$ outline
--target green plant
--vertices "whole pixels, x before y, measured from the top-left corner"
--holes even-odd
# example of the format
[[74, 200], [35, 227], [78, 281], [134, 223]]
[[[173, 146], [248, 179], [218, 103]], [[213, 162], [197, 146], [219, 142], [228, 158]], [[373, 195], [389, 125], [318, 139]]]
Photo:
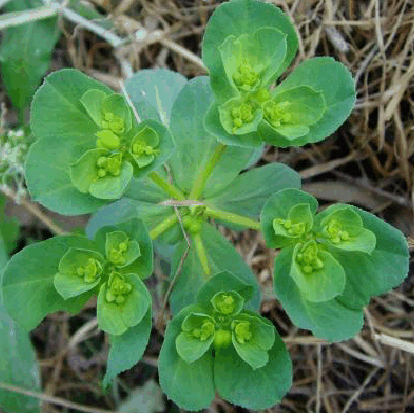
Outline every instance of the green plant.
[[[20, 110], [20, 117], [23, 124], [24, 113], [49, 66], [51, 55], [60, 35], [57, 16], [45, 19], [26, 23], [14, 27], [10, 27], [4, 31], [0, 48], [0, 58], [3, 82], [14, 106]], [[33, 9], [43, 6], [43, 2], [39, 0], [14, 0], [7, 3], [4, 8], [8, 14], [1, 16], [5, 21], [8, 16], [17, 17], [20, 13], [33, 11]]]
[[[1, 328], [0, 345], [0, 349], [2, 356], [0, 359], [0, 382], [24, 387], [36, 391], [40, 390], [40, 379], [39, 368], [36, 358], [36, 354], [32, 346], [28, 332], [13, 321], [4, 308], [0, 293], [0, 324]], [[17, 240], [19, 236], [19, 223], [17, 219], [9, 220], [5, 214], [5, 204], [6, 198], [0, 193], [0, 280], [10, 255], [17, 245]], [[21, 394], [12, 394], [3, 388], [0, 391], [0, 408], [6, 411], [12, 411], [18, 413], [40, 413], [40, 405], [39, 401], [31, 397]]]
[[319, 141], [337, 129], [347, 118], [356, 99], [353, 81], [345, 66], [329, 58], [315, 58], [302, 63], [285, 80], [275, 86], [277, 79], [294, 58], [298, 42], [291, 22], [277, 7], [254, 0], [233, 0], [218, 7], [207, 27], [203, 42], [203, 58], [210, 75], [188, 81], [180, 75], [166, 70], [142, 70], [127, 81], [121, 95], [76, 70], [64, 70], [49, 75], [32, 100], [31, 129], [37, 140], [30, 148], [26, 162], [26, 181], [32, 197], [53, 211], [68, 215], [95, 213], [86, 229], [88, 239], [77, 236], [60, 236], [28, 247], [11, 259], [4, 271], [2, 286], [4, 305], [12, 317], [28, 329], [35, 327], [47, 313], [58, 310], [77, 312], [92, 295], [98, 295], [98, 325], [112, 337], [104, 386], [108, 385], [118, 373], [133, 366], [143, 354], [151, 329], [151, 298], [141, 280], [152, 273], [152, 239], [156, 252], [170, 263], [170, 284], [163, 301], [169, 300], [173, 318], [166, 331], [159, 364], [160, 383], [165, 393], [181, 407], [192, 411], [208, 407], [216, 391], [226, 400], [249, 409], [264, 409], [276, 404], [291, 386], [291, 363], [284, 345], [270, 322], [257, 314], [261, 299], [256, 278], [230, 243], [217, 230], [214, 223], [236, 229], [261, 229], [270, 248], [282, 248], [275, 262], [275, 292], [297, 326], [312, 330], [316, 336], [333, 341], [353, 337], [362, 326], [363, 310], [371, 295], [382, 294], [402, 282], [408, 271], [408, 247], [403, 234], [371, 214], [349, 205], [334, 205], [316, 214], [317, 201], [300, 189], [299, 174], [282, 164], [275, 163], [246, 171], [260, 157], [264, 142], [279, 146], [296, 146]]

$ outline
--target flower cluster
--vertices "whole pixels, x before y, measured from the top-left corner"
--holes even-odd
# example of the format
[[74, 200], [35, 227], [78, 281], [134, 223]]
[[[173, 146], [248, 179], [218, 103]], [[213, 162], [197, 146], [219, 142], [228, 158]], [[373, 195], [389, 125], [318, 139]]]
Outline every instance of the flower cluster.
[[[243, 146], [259, 146], [263, 141], [279, 146], [296, 146], [318, 141], [326, 137], [342, 124], [351, 111], [355, 98], [355, 91], [351, 76], [343, 65], [329, 58], [317, 58], [308, 60], [302, 64], [284, 81], [275, 87], [276, 80], [291, 62], [295, 55], [298, 43], [294, 29], [287, 16], [274, 6], [253, 0], [235, 0], [219, 7], [208, 23], [203, 41], [203, 59], [210, 72], [212, 86], [216, 100], [211, 107], [206, 120], [207, 127], [223, 142]], [[337, 77], [339, 84], [335, 85], [326, 82], [331, 76]], [[217, 46], [219, 53], [211, 51], [210, 46], [214, 41]], [[331, 106], [341, 103], [341, 111]], [[242, 9], [247, 10], [243, 15]]]
[[[303, 191], [296, 189], [284, 189], [274, 194], [263, 207], [261, 218], [261, 227], [268, 246], [282, 249], [274, 262], [274, 280], [276, 293], [292, 318], [299, 326], [313, 330], [317, 336], [331, 340], [341, 340], [354, 336], [361, 327], [363, 320], [363, 307], [368, 304], [370, 297], [386, 292], [394, 286], [397, 280], [405, 274], [407, 263], [407, 251], [405, 239], [400, 232], [373, 215], [351, 205], [335, 204], [316, 214], [318, 204], [315, 198]], [[388, 272], [382, 276], [384, 266], [388, 268]], [[392, 268], [387, 264], [388, 259], [394, 263]]]
[[90, 194], [98, 199], [119, 199], [125, 191], [135, 172], [150, 165], [160, 153], [159, 145], [164, 132], [161, 126], [154, 121], [148, 121], [138, 124], [134, 118], [132, 110], [123, 96], [115, 93], [107, 94], [100, 90], [90, 89], [83, 94], [80, 101], [87, 113], [94, 122], [97, 128], [95, 133], [96, 147], [86, 150], [81, 157], [70, 165], [70, 174], [72, 182], [79, 191]]
[[[103, 227], [97, 235], [96, 240], [92, 245], [95, 249], [88, 249], [71, 247], [60, 259], [57, 272], [54, 278], [54, 284], [58, 292], [65, 300], [76, 297], [89, 292], [98, 292], [97, 316], [100, 328], [109, 333], [115, 335], [123, 334], [128, 328], [137, 325], [143, 318], [150, 306], [151, 300], [148, 291], [140, 279], [150, 274], [152, 267], [152, 244], [141, 221], [134, 219], [119, 224], [115, 227]], [[140, 235], [136, 235], [138, 231], [142, 231]]]
[[[291, 384], [290, 372], [291, 364], [286, 348], [270, 321], [256, 313], [243, 308], [252, 296], [253, 289], [230, 272], [224, 271], [216, 274], [202, 286], [193, 305], [185, 308], [175, 316], [167, 328], [159, 360], [160, 382], [165, 393], [183, 408], [198, 410], [209, 405], [214, 397], [216, 390], [224, 399], [248, 408], [259, 409], [276, 401]], [[247, 380], [259, 397], [252, 398], [248, 390], [243, 396]], [[188, 392], [180, 391], [184, 387], [195, 396], [188, 398]], [[264, 381], [263, 377], [270, 379]]]

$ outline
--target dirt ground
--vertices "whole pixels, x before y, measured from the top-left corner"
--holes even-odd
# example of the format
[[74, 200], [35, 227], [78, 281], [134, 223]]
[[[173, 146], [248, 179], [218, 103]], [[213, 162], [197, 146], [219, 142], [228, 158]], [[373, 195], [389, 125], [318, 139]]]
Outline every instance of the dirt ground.
[[[287, 13], [295, 24], [299, 37], [299, 53], [289, 71], [298, 63], [314, 56], [331, 56], [345, 64], [356, 79], [357, 101], [351, 116], [335, 134], [321, 143], [288, 149], [266, 148], [259, 164], [281, 161], [300, 172], [304, 188], [324, 203], [337, 202], [352, 203], [376, 214], [403, 231], [412, 240], [414, 236], [413, 206], [414, 102], [414, 1], [407, 0], [271, 0]], [[251, 230], [240, 233], [224, 230], [225, 236], [232, 241], [257, 276], [265, 294], [261, 312], [274, 322], [288, 347], [294, 366], [293, 386], [280, 405], [266, 411], [277, 413], [414, 412], [414, 281], [411, 273], [402, 285], [389, 294], [373, 299], [365, 312], [365, 326], [359, 335], [348, 341], [332, 344], [313, 338], [310, 333], [294, 326], [272, 293], [272, 264], [275, 252], [266, 248], [261, 235]], [[65, 67], [75, 67], [117, 89], [120, 80], [132, 72], [147, 68], [169, 68], [189, 77], [206, 74], [200, 59], [200, 44], [205, 24], [219, 1], [209, 0], [87, 0], [87, 4], [95, 7], [114, 23], [114, 32], [119, 38], [129, 37], [132, 41], [116, 48], [108, 40], [63, 18], [60, 23], [64, 32], [53, 54], [52, 71]], [[49, 397], [69, 400], [84, 406], [113, 410], [131, 389], [151, 378], [157, 379], [157, 359], [162, 339], [154, 329], [144, 360], [131, 370], [121, 374], [118, 390], [105, 395], [98, 384], [104, 373], [108, 344], [103, 333], [97, 329], [93, 301], [76, 317], [63, 313], [52, 314], [31, 334], [41, 365], [43, 394]], [[9, 213], [19, 215], [24, 225], [23, 236], [43, 239], [55, 231], [50, 221], [65, 229], [82, 226], [88, 217], [59, 217], [28, 201], [18, 206], [9, 205]], [[209, 412], [248, 412], [216, 398]], [[56, 404], [44, 402], [44, 413], [80, 411], [62, 402]], [[179, 411], [168, 401], [165, 412]]]

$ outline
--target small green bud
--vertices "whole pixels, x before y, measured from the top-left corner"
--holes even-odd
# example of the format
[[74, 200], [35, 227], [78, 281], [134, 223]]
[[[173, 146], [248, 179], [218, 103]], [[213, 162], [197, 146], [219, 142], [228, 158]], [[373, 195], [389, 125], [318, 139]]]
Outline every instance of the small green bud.
[[341, 242], [342, 241], [349, 241], [350, 239], [349, 232], [343, 229], [342, 225], [335, 219], [331, 219], [325, 227], [325, 231], [327, 235], [331, 242], [337, 244]]
[[231, 342], [232, 334], [231, 336], [231, 331], [222, 329], [220, 329], [215, 332], [214, 339], [214, 345], [216, 349], [228, 347], [228, 346]]
[[231, 113], [231, 114], [233, 118], [237, 118], [241, 115], [240, 114], [239, 108], [232, 108]]
[[107, 160], [106, 166], [106, 170], [110, 173], [115, 176], [117, 176], [120, 174], [121, 168], [121, 160], [118, 158], [113, 157], [109, 157]]
[[288, 124], [291, 119], [291, 114], [287, 112], [288, 107], [290, 106], [290, 102], [281, 102], [276, 104], [272, 100], [265, 105], [264, 111], [264, 116], [274, 127], [278, 127], [284, 124]]
[[238, 69], [234, 75], [233, 79], [236, 85], [240, 88], [245, 90], [249, 90], [257, 83], [258, 79], [258, 75], [247, 61], [245, 61], [239, 65]]
[[242, 119], [240, 118], [235, 118], [233, 121], [233, 127], [238, 129], [238, 128], [242, 127], [243, 123]]
[[110, 150], [113, 150], [119, 148], [120, 144], [120, 140], [118, 136], [116, 134], [109, 130], [102, 130], [95, 133], [98, 138], [97, 143], [97, 147], [101, 147], [106, 148]]
[[108, 159], [104, 156], [103, 156], [99, 158], [98, 158], [97, 162], [97, 166], [100, 167], [104, 167], [105, 163], [106, 165], [106, 159]]
[[117, 134], [119, 134], [123, 133], [125, 129], [124, 120], [121, 118], [116, 116], [112, 113], [111, 112], [107, 112], [105, 113], [104, 114], [105, 124], [109, 130]]
[[118, 176], [121, 172], [122, 162], [122, 154], [116, 154], [111, 156], [100, 156], [96, 162], [97, 170], [97, 174], [99, 178], [105, 177], [108, 173], [114, 176]]
[[301, 268], [303, 272], [309, 274], [316, 270], [319, 270], [323, 268], [325, 264], [319, 255], [319, 247], [317, 243], [313, 240], [305, 244], [300, 251], [296, 254], [296, 261]]
[[118, 304], [122, 304], [125, 300], [127, 295], [131, 292], [133, 288], [131, 284], [125, 281], [123, 276], [119, 273], [113, 271], [110, 275], [109, 279], [106, 293], [105, 298], [108, 302], [114, 302], [114, 301]]
[[120, 252], [124, 252], [127, 251], [128, 247], [128, 243], [126, 242], [122, 242], [120, 243], [119, 244], [119, 250]]
[[98, 169], [98, 173], [97, 171], [98, 177], [100, 177], [101, 178], [106, 176], [106, 170], [104, 169]]
[[133, 154], [138, 156], [143, 154], [145, 150], [145, 143], [141, 142], [137, 142], [133, 144], [132, 149]]
[[340, 236], [341, 240], [346, 241], [348, 241], [350, 239], [349, 234], [347, 231], [341, 231]]
[[214, 301], [216, 309], [221, 313], [225, 315], [228, 315], [234, 312], [236, 306], [234, 298], [230, 295], [226, 294], [223, 293], [223, 294], [216, 296]]
[[102, 267], [100, 263], [97, 259], [93, 258], [88, 258], [85, 265], [77, 266], [76, 271], [77, 275], [82, 276], [83, 276], [85, 282], [87, 283], [91, 283], [95, 282], [97, 278], [100, 274], [102, 271]]

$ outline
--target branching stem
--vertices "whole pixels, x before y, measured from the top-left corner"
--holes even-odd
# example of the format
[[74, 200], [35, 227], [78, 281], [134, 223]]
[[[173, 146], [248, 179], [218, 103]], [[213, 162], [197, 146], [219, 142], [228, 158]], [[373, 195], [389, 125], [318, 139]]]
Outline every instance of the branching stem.
[[154, 171], [149, 174], [149, 176], [153, 181], [154, 183], [163, 189], [173, 198], [177, 200], [181, 201], [185, 200], [185, 198], [181, 191], [175, 186], [167, 181], [158, 173]]
[[200, 233], [197, 233], [193, 235], [193, 239], [195, 247], [196, 247], [196, 251], [201, 263], [205, 277], [204, 278], [206, 282], [209, 279], [211, 275], [211, 271], [209, 265], [208, 259]]
[[207, 207], [205, 211], [204, 210], [204, 215], [209, 216], [207, 217], [215, 218], [235, 224], [257, 230], [260, 230], [260, 223], [248, 217], [243, 216], [228, 212], [214, 209]]
[[177, 215], [175, 213], [166, 218], [159, 224], [150, 231], [150, 236], [152, 240], [154, 240], [164, 232], [174, 226], [178, 221]]

